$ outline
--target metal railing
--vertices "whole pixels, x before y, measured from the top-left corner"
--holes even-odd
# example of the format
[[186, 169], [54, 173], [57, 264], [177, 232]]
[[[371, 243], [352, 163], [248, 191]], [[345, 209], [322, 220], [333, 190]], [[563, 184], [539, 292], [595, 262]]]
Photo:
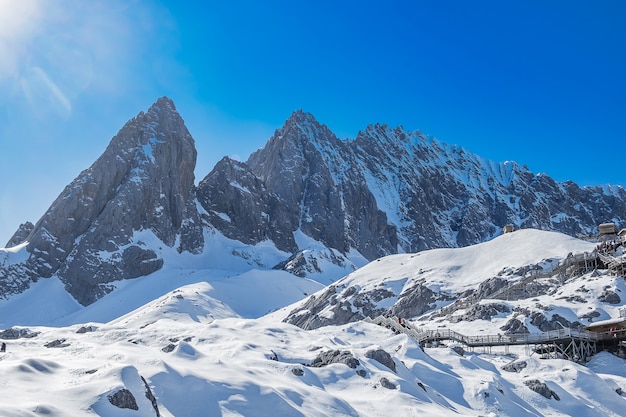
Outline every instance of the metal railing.
[[573, 339], [594, 342], [613, 339], [620, 340], [626, 339], [626, 329], [618, 330], [614, 332], [609, 331], [603, 332], [592, 332], [585, 330], [566, 328], [545, 332], [537, 333], [515, 334], [480, 335], [468, 336], [449, 329], [433, 329], [423, 330], [417, 329], [405, 322], [401, 324], [397, 318], [379, 316], [372, 319], [367, 317], [364, 321], [389, 328], [399, 333], [405, 333], [421, 343], [443, 340], [453, 340], [464, 344], [470, 347], [493, 346], [519, 345], [549, 343], [561, 340]]

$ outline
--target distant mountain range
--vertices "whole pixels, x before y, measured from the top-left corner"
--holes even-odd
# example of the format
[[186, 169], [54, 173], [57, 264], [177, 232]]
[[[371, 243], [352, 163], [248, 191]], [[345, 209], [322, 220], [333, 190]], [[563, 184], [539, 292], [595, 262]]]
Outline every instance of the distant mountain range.
[[[130, 120], [111, 141], [104, 154], [67, 186], [39, 221], [22, 225], [0, 253], [0, 296], [5, 299], [28, 290], [38, 280], [55, 276], [78, 302], [86, 307], [114, 290], [119, 282], [149, 275], [163, 268], [166, 250], [173, 249], [182, 256], [198, 256], [211, 249], [211, 240], [220, 236], [242, 244], [227, 255], [244, 259], [253, 268], [276, 268], [323, 281], [336, 279], [375, 259], [390, 254], [416, 252], [431, 248], [462, 247], [490, 240], [499, 235], [506, 224], [560, 232], [579, 237], [597, 234], [597, 224], [608, 222], [626, 225], [626, 192], [622, 186], [581, 187], [572, 182], [558, 183], [545, 174], [535, 174], [515, 162], [496, 163], [415, 132], [378, 124], [369, 126], [352, 140], [339, 140], [328, 128], [303, 111], [295, 111], [262, 148], [252, 154], [246, 163], [223, 158], [196, 187], [194, 175], [196, 152], [193, 139], [171, 100], [162, 97], [147, 111]], [[270, 247], [273, 257], [262, 256]]]

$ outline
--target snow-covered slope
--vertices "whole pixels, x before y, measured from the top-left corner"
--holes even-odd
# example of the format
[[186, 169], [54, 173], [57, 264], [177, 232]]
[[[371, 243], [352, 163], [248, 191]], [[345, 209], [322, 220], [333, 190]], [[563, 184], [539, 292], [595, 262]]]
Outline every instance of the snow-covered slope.
[[[533, 328], [544, 320], [550, 322], [556, 312], [570, 323], [586, 324], [591, 319], [618, 315], [617, 307], [622, 305], [621, 300], [614, 304], [603, 301], [608, 294], [619, 294], [624, 286], [621, 281], [599, 270], [564, 281], [560, 274], [569, 255], [587, 252], [591, 256], [597, 245], [558, 233], [525, 228], [513, 233], [505, 234], [491, 241], [463, 248], [437, 249], [411, 254], [390, 255], [373, 262], [347, 276], [334, 284], [291, 307], [284, 320], [307, 329], [347, 323], [379, 315], [387, 315], [418, 319], [440, 307], [451, 305], [451, 311], [445, 312], [452, 326], [467, 329], [468, 323], [483, 313], [487, 305], [496, 309], [491, 315], [498, 315], [505, 321], [518, 318], [527, 327], [517, 326], [516, 331]], [[511, 288], [508, 298], [513, 301], [489, 300], [506, 288]], [[499, 324], [489, 329], [495, 334], [501, 332], [502, 321], [494, 321], [480, 326]], [[517, 283], [525, 285], [518, 290], [513, 286]], [[556, 310], [561, 304], [564, 311]]]
[[[161, 416], [197, 417], [212, 415], [235, 416], [490, 416], [622, 416], [626, 401], [618, 389], [626, 389], [626, 373], [623, 360], [608, 353], [598, 354], [587, 367], [562, 360], [543, 360], [526, 356], [523, 349], [489, 353], [459, 353], [447, 347], [421, 349], [414, 340], [405, 335], [396, 335], [385, 328], [363, 322], [308, 331], [269, 318], [259, 319], [223, 318], [233, 313], [228, 307], [206, 296], [208, 284], [196, 284], [177, 289], [139, 309], [107, 324], [91, 323], [66, 327], [20, 327], [22, 338], [7, 340], [7, 351], [0, 354], [1, 389], [0, 414], [4, 416], [156, 416], [157, 410]], [[548, 399], [533, 391], [523, 383], [529, 379], [544, 383], [555, 396]], [[343, 352], [344, 362], [312, 366], [317, 358], [332, 357], [334, 351]], [[501, 367], [513, 361], [526, 363], [520, 373], [506, 371]]]
[[[469, 352], [457, 343], [421, 348], [416, 340], [383, 327], [360, 321], [305, 330], [281, 320], [310, 301], [295, 301], [312, 292], [318, 300], [328, 291], [313, 281], [280, 271], [251, 269], [246, 257], [226, 257], [233, 250], [245, 251], [237, 242], [215, 235], [213, 251], [173, 258], [168, 267], [142, 280], [124, 281], [114, 293], [80, 309], [70, 296], [58, 297], [60, 282], [53, 279], [38, 281], [29, 294], [53, 295], [66, 315], [47, 319], [51, 326], [27, 325], [27, 319], [46, 322], [34, 299], [13, 298], [0, 313], [16, 325], [0, 334], [7, 348], [0, 356], [0, 415], [5, 416], [208, 416], [472, 416], [625, 416], [626, 367], [624, 360], [607, 352], [597, 353], [586, 366], [561, 359], [544, 359], [524, 346], [509, 346]], [[376, 294], [390, 295], [377, 301], [376, 308], [390, 308], [401, 303], [404, 294], [416, 295], [415, 288], [441, 295], [432, 307], [453, 303], [454, 299], [480, 293], [485, 283], [493, 280], [518, 281], [528, 271], [541, 271], [535, 281], [544, 281], [531, 296], [517, 294], [509, 300], [478, 299], [478, 305], [505, 305], [493, 315], [476, 317], [461, 309], [444, 316], [421, 315], [410, 322], [413, 326], [425, 329], [451, 328], [469, 336], [497, 332], [512, 319], [519, 319], [532, 332], [540, 331], [540, 326], [567, 322], [616, 318], [624, 304], [618, 294], [626, 294], [623, 278], [599, 271], [570, 276], [563, 282], [550, 275], [568, 255], [595, 249], [595, 245], [560, 234], [529, 229], [509, 234], [476, 246], [391, 256], [372, 263], [337, 282], [332, 305], [361, 307]], [[277, 255], [272, 245], [255, 262], [262, 263]], [[333, 310], [319, 310], [319, 315], [328, 318], [338, 315]], [[196, 269], [210, 260], [217, 268], [210, 270]], [[280, 307], [285, 300], [293, 305], [265, 314]], [[537, 320], [536, 311], [543, 312], [545, 320]], [[623, 256], [623, 248], [618, 248], [614, 256]]]
[[411, 254], [401, 254], [388, 256], [371, 263], [355, 272], [337, 284], [349, 286], [358, 285], [362, 290], [386, 284], [387, 279], [401, 277], [405, 282], [401, 292], [418, 280], [429, 286], [437, 286], [439, 290], [457, 294], [476, 287], [488, 278], [495, 276], [507, 269], [513, 270], [531, 264], [545, 263], [549, 259], [562, 259], [572, 252], [591, 252], [597, 244], [580, 240], [560, 233], [543, 231], [534, 229], [524, 229], [516, 232], [502, 235], [490, 241], [462, 248], [435, 249]]
[[[82, 306], [65, 290], [62, 282], [56, 277], [40, 280], [34, 283], [28, 291], [0, 301], [0, 329], [16, 325], [67, 325], [91, 321], [107, 322], [130, 312], [173, 290], [188, 284], [205, 283], [202, 292], [216, 305], [221, 303], [232, 317], [257, 317], [299, 300], [324, 286], [308, 278], [301, 278], [287, 272], [270, 268], [286, 255], [279, 251], [271, 244], [245, 245], [240, 242], [228, 239], [215, 230], [206, 232], [207, 245], [201, 254], [181, 253], [164, 245], [160, 246], [159, 255], [165, 261], [162, 269], [141, 279], [117, 281], [111, 297], [105, 297], [87, 306]], [[159, 247], [159, 240], [148, 233], [143, 233], [141, 239], [148, 246]], [[24, 248], [17, 247], [6, 250], [16, 257], [23, 256]]]

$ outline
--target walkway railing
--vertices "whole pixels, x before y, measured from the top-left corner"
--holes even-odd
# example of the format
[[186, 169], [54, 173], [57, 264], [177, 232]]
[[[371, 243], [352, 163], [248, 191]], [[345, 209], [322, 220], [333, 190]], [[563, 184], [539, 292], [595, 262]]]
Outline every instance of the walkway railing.
[[420, 343], [431, 342], [443, 340], [451, 340], [459, 342], [471, 347], [519, 345], [550, 343], [562, 340], [574, 339], [595, 342], [603, 340], [626, 340], [626, 330], [599, 333], [569, 328], [564, 328], [557, 330], [539, 333], [515, 334], [481, 335], [468, 336], [449, 329], [439, 329], [419, 330], [404, 321], [401, 325], [397, 318], [379, 316], [373, 319], [367, 317], [364, 321], [389, 328], [399, 333], [403, 333], [412, 337]]

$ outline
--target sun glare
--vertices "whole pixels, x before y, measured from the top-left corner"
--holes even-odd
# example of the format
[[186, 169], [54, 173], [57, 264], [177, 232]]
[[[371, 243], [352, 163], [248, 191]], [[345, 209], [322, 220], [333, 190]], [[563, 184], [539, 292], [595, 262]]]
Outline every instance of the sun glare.
[[5, 0], [0, 0], [0, 81], [9, 78], [15, 78], [19, 72], [20, 64], [27, 53], [29, 39], [33, 36], [34, 31], [37, 26], [40, 19], [39, 4], [37, 0], [23, 0], [19, 1]]
[[4, 38], [6, 37], [13, 38], [28, 33], [35, 25], [40, 16], [38, 0], [22, 0], [18, 1], [8, 0], [0, 0], [0, 37]]

